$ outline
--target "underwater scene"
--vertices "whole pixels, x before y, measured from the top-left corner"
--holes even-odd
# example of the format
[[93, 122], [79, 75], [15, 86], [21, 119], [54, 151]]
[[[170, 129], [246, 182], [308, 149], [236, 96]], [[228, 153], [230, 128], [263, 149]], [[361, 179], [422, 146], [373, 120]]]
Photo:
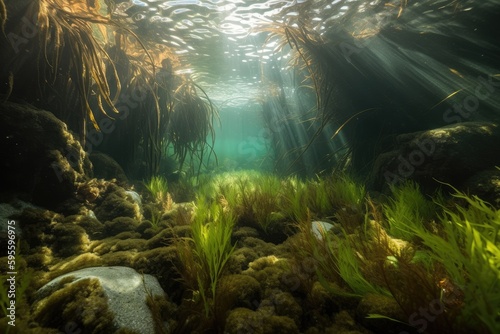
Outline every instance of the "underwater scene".
[[170, 334], [193, 333], [251, 334], [420, 334], [500, 334], [500, 42], [498, 28], [500, 0], [0, 0], [0, 333], [43, 334]]

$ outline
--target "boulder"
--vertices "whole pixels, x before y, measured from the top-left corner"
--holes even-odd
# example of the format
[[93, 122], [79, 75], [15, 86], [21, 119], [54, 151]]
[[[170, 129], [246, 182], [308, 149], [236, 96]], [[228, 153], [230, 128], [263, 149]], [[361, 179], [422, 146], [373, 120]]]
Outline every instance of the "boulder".
[[477, 173], [465, 181], [461, 188], [469, 194], [475, 195], [484, 200], [493, 206], [497, 209], [500, 209], [500, 169], [496, 169], [485, 170]]
[[35, 318], [42, 326], [58, 328], [63, 331], [67, 325], [86, 333], [110, 333], [118, 331], [135, 332], [143, 334], [155, 334], [154, 320], [146, 301], [148, 296], [164, 296], [164, 292], [156, 278], [150, 275], [142, 275], [129, 267], [95, 267], [74, 271], [61, 276], [49, 282], [37, 291], [33, 308]]
[[125, 184], [129, 181], [122, 167], [111, 157], [106, 154], [99, 152], [91, 152], [90, 159], [94, 168], [94, 177], [108, 180], [115, 179], [121, 184]]
[[77, 184], [83, 182], [92, 172], [92, 166], [85, 152], [77, 139], [68, 130], [66, 125], [49, 112], [35, 108], [29, 105], [9, 102], [1, 102], [0, 107], [0, 149], [2, 153], [2, 159], [0, 163], [0, 183], [4, 192], [24, 193], [30, 196], [33, 203], [53, 210], [62, 202], [74, 196]]
[[486, 122], [463, 122], [430, 130], [407, 134], [403, 134], [397, 137], [397, 149], [382, 154], [377, 157], [372, 174], [372, 187], [377, 190], [387, 190], [389, 185], [409, 180], [417, 181], [424, 189], [431, 190], [437, 187], [439, 181], [458, 186], [466, 179], [481, 171], [500, 165], [500, 128], [497, 124]]

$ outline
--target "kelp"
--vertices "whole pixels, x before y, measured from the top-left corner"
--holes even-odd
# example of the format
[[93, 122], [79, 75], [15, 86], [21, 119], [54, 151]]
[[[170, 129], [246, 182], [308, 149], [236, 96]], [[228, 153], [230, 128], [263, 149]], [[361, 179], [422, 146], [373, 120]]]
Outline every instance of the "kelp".
[[[93, 34], [93, 25], [107, 25], [122, 29], [108, 17], [101, 15], [95, 3], [79, 0], [66, 1], [52, 0], [40, 0], [31, 2], [24, 13], [13, 13], [13, 20], [20, 16], [24, 19], [18, 25], [8, 24], [11, 39], [21, 38], [22, 43], [12, 44], [7, 57], [9, 67], [17, 84], [14, 88], [14, 96], [33, 102], [38, 101], [39, 106], [49, 108], [83, 138], [86, 130], [85, 121], [89, 120], [94, 128], [100, 129], [96, 119], [97, 110], [108, 117], [117, 113], [113, 102], [118, 96], [111, 96], [106, 76], [106, 68], [104, 62], [109, 57], [102, 44]], [[28, 20], [37, 20], [32, 22], [33, 36], [29, 36], [25, 33]], [[20, 52], [19, 46], [26, 43], [25, 49], [30, 49], [30, 53]], [[23, 78], [31, 77], [35, 72], [35, 79], [23, 83]], [[93, 110], [91, 106], [91, 99], [95, 99], [97, 109]], [[28, 88], [24, 85], [32, 85]]]
[[[199, 160], [198, 173], [200, 169], [205, 155], [208, 151], [207, 159], [209, 159], [213, 153], [216, 158], [213, 148], [215, 139], [214, 122], [218, 117], [217, 109], [203, 90], [203, 89], [191, 80], [185, 80], [175, 91], [173, 95], [173, 104], [168, 125], [168, 141], [173, 147], [174, 153], [181, 166], [181, 169], [188, 155], [192, 162], [194, 157]], [[201, 91], [201, 97], [198, 92]]]
[[[343, 0], [325, 6], [324, 2], [308, 2], [282, 10], [280, 19], [269, 23], [260, 29], [270, 34], [265, 47], [272, 47], [277, 60], [288, 59], [278, 67], [290, 68], [296, 80], [293, 86], [296, 91], [305, 90], [316, 94], [314, 121], [315, 133], [309, 133], [301, 154], [293, 158], [296, 165], [307, 151], [314, 147], [313, 143], [323, 136], [327, 125], [333, 127], [330, 138], [345, 139], [350, 157], [350, 165], [361, 175], [369, 171], [379, 153], [392, 149], [391, 135], [415, 131], [425, 127], [443, 123], [443, 113], [433, 110], [438, 105], [444, 111], [473, 93], [478, 77], [494, 77], [496, 69], [494, 61], [498, 48], [487, 31], [486, 23], [493, 19], [489, 13], [497, 9], [494, 1], [486, 1], [480, 4], [473, 1], [420, 1], [350, 2], [348, 7]], [[498, 98], [487, 98], [484, 107], [471, 117], [482, 115], [497, 117]], [[479, 21], [484, 23], [484, 31], [479, 28], [473, 31], [467, 28]], [[297, 136], [299, 132], [290, 127], [293, 134], [284, 133], [285, 138]], [[263, 71], [263, 81], [275, 74]], [[426, 63], [426, 70], [422, 70], [422, 63]], [[388, 127], [387, 118], [393, 123]]]
[[7, 21], [7, 10], [4, 0], [0, 0], [0, 27], [1, 31], [5, 36], [5, 25]]
[[275, 52], [284, 52], [289, 46], [291, 55], [289, 63], [294, 70], [295, 77], [299, 82], [295, 82], [295, 86], [301, 88], [310, 89], [315, 93], [316, 99], [312, 121], [314, 121], [315, 127], [315, 131], [309, 136], [307, 144], [303, 147], [298, 155], [293, 162], [294, 165], [321, 134], [328, 124], [332, 124], [336, 122], [341, 124], [330, 140], [335, 137], [351, 118], [342, 120], [340, 113], [335, 113], [335, 96], [337, 84], [334, 80], [336, 74], [335, 61], [339, 58], [335, 48], [332, 48], [330, 42], [322, 36], [316, 31], [311, 29], [305, 24], [296, 25], [280, 24], [274, 24], [273, 26], [263, 29], [270, 33], [267, 41], [276, 40], [277, 44], [275, 48]]
[[[165, 138], [173, 103], [169, 85], [157, 75], [160, 64], [166, 59], [175, 61], [174, 52], [164, 45], [159, 45], [127, 28], [122, 18], [112, 17], [109, 6], [107, 15], [103, 14], [98, 2], [79, 0], [65, 2], [58, 0], [40, 0], [28, 3], [27, 7], [12, 14], [6, 26], [9, 38], [2, 41], [6, 46], [1, 55], [9, 70], [3, 70], [1, 74], [10, 85], [5, 93], [13, 98], [23, 100], [51, 111], [79, 135], [81, 142], [89, 152], [96, 148], [111, 153], [125, 167], [137, 158], [138, 147], [143, 146], [144, 157], [138, 157], [146, 163], [145, 176], [150, 177], [158, 173], [160, 163], [165, 151]], [[188, 144], [190, 150], [200, 147], [200, 140], [196, 143], [177, 141], [177, 148], [183, 160], [186, 154], [181, 147]], [[6, 20], [8, 7], [1, 6], [0, 13]], [[26, 36], [26, 24], [32, 31], [32, 36]], [[202, 111], [212, 110], [214, 106], [210, 105]], [[101, 124], [105, 124], [105, 132], [101, 133]], [[197, 130], [203, 127], [199, 121]], [[86, 135], [93, 136], [87, 142]], [[22, 23], [14, 24], [16, 19]]]

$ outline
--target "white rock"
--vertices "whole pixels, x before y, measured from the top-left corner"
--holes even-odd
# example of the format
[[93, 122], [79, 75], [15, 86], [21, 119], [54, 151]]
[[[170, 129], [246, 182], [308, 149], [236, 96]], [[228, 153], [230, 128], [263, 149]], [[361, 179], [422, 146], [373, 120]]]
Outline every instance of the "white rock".
[[141, 209], [142, 211], [142, 203], [140, 195], [137, 192], [129, 190], [124, 192], [132, 199], [133, 203], [134, 201]]
[[71, 272], [56, 278], [45, 285], [37, 291], [36, 296], [37, 301], [41, 300], [49, 296], [59, 288], [59, 282], [66, 277], [75, 277], [71, 284], [80, 280], [90, 278], [97, 278], [103, 289], [108, 302], [109, 310], [115, 314], [114, 323], [118, 329], [126, 328], [142, 334], [154, 334], [154, 324], [151, 312], [146, 303], [146, 295], [145, 286], [153, 296], [164, 295], [164, 291], [159, 284], [156, 278], [150, 275], [141, 275], [132, 268], [117, 266], [112, 267], [93, 267]]
[[312, 231], [317, 239], [319, 240], [323, 240], [323, 234], [327, 233], [331, 229], [336, 227], [335, 225], [327, 222], [319, 221], [312, 221], [311, 223], [311, 227]]

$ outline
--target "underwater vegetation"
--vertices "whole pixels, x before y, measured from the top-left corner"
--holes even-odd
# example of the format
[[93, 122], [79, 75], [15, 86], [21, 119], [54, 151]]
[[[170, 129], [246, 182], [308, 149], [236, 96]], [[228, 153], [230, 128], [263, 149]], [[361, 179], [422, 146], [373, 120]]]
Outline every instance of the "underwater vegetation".
[[[377, 155], [394, 145], [391, 138], [394, 134], [414, 131], [452, 122], [448, 116], [453, 112], [436, 113], [436, 108], [445, 110], [474, 93], [478, 77], [498, 76], [498, 68], [494, 65], [498, 47], [491, 48], [491, 35], [486, 33], [473, 37], [467, 27], [479, 20], [488, 21], [490, 11], [499, 4], [495, 1], [487, 1], [476, 8], [474, 1], [456, 1], [426, 2], [396, 1], [391, 3], [377, 2], [361, 3], [358, 11], [355, 4], [350, 4], [345, 11], [339, 8], [343, 3], [328, 4], [304, 2], [296, 7], [283, 9], [282, 14], [289, 13], [290, 19], [271, 22], [261, 28], [266, 33], [266, 44], [281, 55], [286, 55], [287, 60], [280, 63], [284, 68], [290, 69], [295, 95], [305, 96], [306, 106], [301, 108], [301, 126], [292, 127], [280, 132], [271, 132], [277, 155], [287, 172], [299, 172], [323, 145], [331, 145], [332, 149], [317, 159], [319, 166], [315, 174], [333, 163], [341, 165], [348, 155], [351, 170], [365, 176]], [[300, 105], [299, 99], [285, 98], [283, 82], [287, 76], [272, 70], [274, 62], [263, 69], [263, 80], [282, 87], [278, 97], [265, 102], [264, 112], [271, 114], [270, 109], [284, 122], [291, 117], [289, 105]], [[485, 100], [484, 109], [475, 110], [471, 119], [481, 114], [489, 118], [498, 118], [499, 100], [495, 98]], [[265, 117], [266, 124], [272, 129], [275, 121], [272, 117]], [[293, 137], [299, 138], [306, 132], [299, 145], [293, 143]], [[434, 74], [420, 71], [424, 63]], [[320, 15], [324, 11], [322, 20], [314, 20]], [[294, 12], [302, 13], [294, 20]], [[452, 30], [445, 22], [453, 22]], [[339, 149], [338, 157], [331, 153]]]
[[[170, 120], [168, 131], [169, 135], [168, 139], [171, 141], [175, 155], [180, 165], [180, 170], [189, 154], [190, 161], [199, 161], [198, 173], [208, 147], [209, 156], [205, 158], [209, 160], [211, 154], [214, 154], [213, 147], [215, 139], [214, 121], [218, 116], [216, 108], [203, 90], [192, 81], [186, 81], [174, 92], [174, 98], [173, 111]], [[201, 90], [202, 96], [198, 96], [197, 89]]]
[[420, 190], [418, 185], [412, 182], [407, 182], [400, 185], [391, 187], [392, 198], [387, 203], [383, 205], [383, 210], [389, 225], [388, 232], [391, 236], [411, 241], [414, 236], [417, 237], [412, 228], [413, 227], [421, 227], [435, 215], [437, 205], [424, 196]]
[[154, 200], [159, 203], [163, 203], [167, 201], [168, 193], [168, 183], [166, 179], [164, 177], [160, 176], [153, 176], [145, 185], [147, 189], [151, 194], [152, 195]]
[[[423, 197], [416, 184], [409, 183], [393, 188], [393, 193], [387, 203], [378, 208], [369, 199], [371, 221], [368, 215], [363, 228], [355, 233], [331, 233], [325, 232], [322, 239], [315, 238], [305, 226], [300, 229], [306, 239], [297, 245], [298, 251], [316, 259], [316, 270], [320, 281], [332, 294], [340, 296], [350, 295], [359, 297], [369, 294], [392, 296], [407, 317], [406, 323], [416, 328], [420, 332], [448, 331], [457, 332], [496, 332], [499, 328], [499, 298], [498, 294], [499, 274], [498, 211], [477, 197], [470, 197], [457, 190], [452, 198], [464, 200], [463, 205], [457, 204], [452, 207], [445, 207], [442, 196], [435, 196], [435, 203]], [[421, 321], [415, 312], [419, 305], [430, 304], [436, 312], [430, 321]], [[378, 318], [383, 315], [372, 314], [369, 318]], [[388, 229], [382, 228], [387, 223]]]
[[[409, 182], [392, 188], [392, 194], [379, 204], [366, 196], [363, 187], [346, 176], [333, 176], [323, 179], [301, 181], [296, 178], [280, 179], [267, 175], [240, 172], [232, 175], [222, 174], [200, 191], [205, 201], [208, 194], [212, 194], [213, 207], [233, 213], [237, 224], [257, 227], [265, 235], [285, 221], [296, 227], [287, 229], [289, 234], [298, 233], [299, 237], [293, 241], [296, 252], [303, 258], [314, 258], [318, 281], [333, 295], [348, 298], [361, 299], [368, 295], [378, 295], [394, 298], [402, 315], [406, 313], [406, 319], [398, 319], [408, 326], [423, 329], [413, 313], [422, 305], [432, 304], [441, 317], [425, 327], [428, 332], [452, 328], [458, 332], [473, 328], [481, 332], [494, 332], [498, 331], [499, 301], [496, 291], [499, 283], [498, 211], [478, 198], [456, 191], [452, 198], [464, 200], [464, 205], [446, 206], [443, 195], [435, 194], [434, 202], [423, 195], [416, 184]], [[312, 217], [326, 219], [339, 225], [335, 232], [324, 230], [320, 239], [311, 228]], [[371, 314], [370, 319], [388, 319], [389, 315]]]
[[425, 255], [444, 268], [446, 275], [440, 282], [442, 289], [442, 299], [443, 303], [457, 302], [449, 299], [454, 295], [463, 293], [462, 308], [458, 319], [459, 323], [475, 324], [479, 328], [493, 332], [500, 330], [499, 317], [500, 294], [498, 290], [500, 282], [500, 246], [499, 242], [500, 212], [476, 196], [470, 197], [461, 192], [457, 191], [453, 196], [457, 199], [464, 201], [465, 206], [456, 204], [454, 208], [445, 208], [439, 220], [440, 224], [438, 230], [442, 235], [434, 233], [420, 225], [406, 225], [407, 230], [414, 233], [420, 239], [425, 248]]
[[[217, 202], [208, 202], [199, 198], [195, 203], [196, 210], [191, 225], [192, 237], [184, 238], [178, 237], [174, 239], [181, 265], [177, 268], [185, 285], [189, 289], [191, 296], [190, 302], [194, 304], [195, 309], [199, 304], [203, 305], [203, 316], [201, 322], [210, 328], [210, 322], [214, 320], [216, 316], [222, 316], [215, 314], [218, 303], [217, 292], [219, 282], [224, 272], [225, 267], [235, 248], [231, 243], [231, 238], [235, 222], [235, 218]], [[193, 307], [187, 304], [188, 308]]]
[[[261, 319], [252, 325], [270, 333], [265, 324], [273, 324], [274, 328], [291, 328], [298, 333], [314, 327], [321, 332], [333, 331], [332, 314], [347, 314], [353, 330], [370, 330], [374, 332], [495, 333], [499, 330], [499, 229], [500, 211], [479, 198], [451, 188], [452, 195], [442, 192], [430, 197], [424, 195], [415, 183], [408, 182], [392, 188], [392, 193], [385, 195], [369, 193], [351, 176], [337, 173], [304, 180], [294, 177], [282, 178], [254, 171], [202, 175], [191, 182], [198, 182], [193, 203], [175, 203], [166, 211], [158, 202], [167, 190], [166, 181], [154, 177], [144, 190], [143, 203], [159, 221], [152, 228], [150, 222], [120, 216], [100, 226], [99, 220], [83, 216], [61, 216], [45, 212], [38, 217], [35, 210], [25, 212], [26, 231], [32, 231], [26, 242], [45, 246], [40, 251], [25, 244], [24, 258], [29, 265], [31, 282], [40, 282], [25, 291], [26, 302], [32, 300], [34, 291], [51, 277], [83, 267], [99, 265], [125, 265], [157, 276], [166, 293], [163, 300], [149, 298], [160, 332], [179, 333], [188, 331], [233, 332], [248, 326], [250, 319]], [[38, 236], [34, 231], [47, 222], [66, 232], [66, 238], [55, 240]], [[120, 210], [117, 196], [121, 191], [116, 186], [108, 185], [109, 196], [115, 199], [116, 210]], [[64, 239], [79, 251], [74, 256], [65, 251]], [[30, 319], [29, 309], [20, 308], [20, 319]], [[101, 218], [101, 210], [95, 210]]]
[[285, 221], [298, 222], [303, 221], [309, 216], [315, 217], [332, 218], [338, 214], [338, 210], [343, 210], [347, 214], [361, 214], [365, 192], [364, 186], [357, 184], [352, 178], [337, 174], [325, 177], [318, 177], [312, 180], [303, 181], [296, 177], [280, 178], [274, 175], [252, 171], [223, 173], [209, 179], [200, 180], [199, 195], [209, 200], [218, 202], [228, 210], [232, 211], [242, 225], [248, 225], [259, 229], [266, 235], [272, 234], [274, 228], [281, 229], [280, 225]]
[[[2, 52], [0, 56], [4, 65], [0, 71], [1, 81], [6, 83], [1, 92], [5, 99], [21, 100], [40, 108], [48, 109], [68, 125], [69, 129], [76, 133], [82, 145], [89, 154], [96, 150], [107, 153], [117, 160], [128, 173], [138, 178], [156, 176], [159, 172], [160, 164], [170, 145], [181, 166], [189, 152], [191, 158], [190, 163], [198, 170], [205, 153], [212, 153], [214, 135], [212, 123], [218, 112], [201, 87], [188, 78], [174, 75], [171, 67], [179, 63], [174, 51], [153, 41], [148, 35], [140, 35], [139, 29], [128, 26], [125, 18], [112, 15], [114, 2], [75, 0], [64, 2], [56, 0], [36, 0], [22, 6], [15, 6], [13, 2], [1, 2], [1, 22], [4, 33], [1, 38]], [[25, 39], [27, 26], [34, 31]], [[139, 158], [146, 166], [133, 164]], [[205, 148], [209, 140], [206, 136], [211, 136], [212, 144]], [[171, 68], [163, 67], [167, 62]]]
[[[416, 184], [410, 182], [392, 188], [392, 196], [371, 214], [379, 217], [377, 223], [370, 222], [363, 206], [368, 205], [363, 187], [347, 177], [331, 177], [303, 182], [295, 178], [280, 180], [271, 176], [239, 173], [238, 177], [221, 176], [201, 192], [206, 194], [211, 193], [236, 214], [240, 223], [258, 227], [266, 234], [281, 220], [295, 221], [306, 239], [298, 250], [300, 254], [306, 250], [316, 261], [318, 277], [328, 290], [337, 295], [352, 295], [360, 297], [368, 293], [376, 293], [397, 298], [403, 310], [413, 310], [423, 298], [447, 298], [450, 304], [465, 303], [461, 300], [451, 301], [453, 294], [463, 295], [464, 278], [471, 273], [457, 272], [451, 268], [472, 268], [468, 258], [480, 251], [484, 266], [491, 261], [497, 261], [495, 253], [498, 249], [498, 241], [489, 242], [487, 247], [482, 247], [485, 242], [478, 234], [477, 246], [457, 243], [469, 234], [469, 244], [475, 232], [456, 213], [451, 217], [449, 209], [444, 210], [440, 218], [436, 213], [441, 206], [442, 195], [436, 194], [433, 202], [422, 194]], [[490, 235], [498, 235], [498, 230], [494, 230], [498, 213], [482, 201], [476, 202], [472, 198], [468, 204], [477, 207], [468, 215], [478, 222], [489, 221]], [[326, 233], [321, 241], [312, 233], [310, 228], [311, 216], [315, 219], [326, 218], [339, 222], [343, 232], [336, 234]], [[496, 287], [498, 276], [494, 271], [486, 274], [479, 271], [474, 273], [476, 280], [491, 279], [486, 286]], [[422, 298], [422, 285], [428, 288], [427, 294]], [[434, 271], [438, 270], [447, 270], [436, 277]], [[450, 252], [460, 257], [451, 261]], [[458, 198], [468, 198], [465, 194], [457, 193]], [[463, 319], [468, 319], [468, 311], [464, 310]], [[401, 290], [391, 285], [400, 282]], [[496, 304], [494, 296], [490, 294], [492, 304]], [[498, 312], [498, 307], [490, 307], [491, 311]], [[471, 280], [470, 289], [477, 289], [474, 284]], [[332, 280], [337, 283], [332, 287], [328, 280]], [[459, 212], [468, 212], [459, 206]], [[422, 278], [415, 283], [414, 277]], [[395, 239], [401, 239], [400, 244], [396, 243]], [[483, 312], [488, 309], [483, 304]], [[420, 295], [414, 297], [410, 292]]]
[[[222, 30], [239, 22], [234, 18], [260, 6], [250, 1], [212, 1], [209, 7], [192, 0], [182, 9], [182, 1], [0, 0], [0, 101], [2, 161], [0, 175], [9, 188], [0, 192], [2, 216], [20, 223], [16, 263], [16, 329], [8, 328], [8, 277], [0, 276], [0, 332], [39, 333], [67, 332], [68, 323], [85, 333], [131, 332], [115, 323], [96, 280], [79, 281], [77, 285], [41, 298], [38, 291], [54, 279], [83, 268], [123, 266], [142, 275], [142, 283], [133, 287], [147, 290], [145, 275], [156, 282], [162, 293], [147, 298], [157, 333], [500, 333], [500, 177], [497, 170], [499, 127], [498, 36], [490, 29], [499, 5], [497, 0], [387, 1], [297, 1], [281, 8], [282, 1], [268, 1], [269, 9], [244, 37], [226, 35]], [[244, 141], [225, 143], [265, 172], [241, 170], [219, 174], [214, 147], [218, 125], [228, 126], [235, 135], [248, 125], [218, 124], [220, 105], [245, 100], [230, 112], [257, 114], [263, 122]], [[237, 84], [221, 94], [227, 101], [213, 100], [207, 86], [231, 85], [243, 78], [255, 80], [240, 90]], [[464, 182], [456, 188], [433, 180], [437, 173]], [[258, 147], [269, 153], [263, 162], [245, 152]], [[210, 21], [215, 12], [218, 22], [209, 29], [195, 29], [199, 22]], [[392, 183], [382, 176], [393, 165], [399, 173]], [[1, 249], [0, 270], [7, 273], [8, 256]], [[221, 71], [207, 81], [199, 70]], [[193, 16], [178, 22], [171, 18], [183, 12]], [[216, 54], [219, 58], [199, 64], [192, 62]], [[125, 278], [116, 282], [122, 288], [133, 288]], [[107, 173], [98, 173], [97, 153]], [[0, 228], [0, 245], [9, 236]], [[224, 170], [241, 168], [238, 161]], [[468, 115], [455, 106], [473, 109]], [[211, 69], [212, 62], [225, 63]]]

